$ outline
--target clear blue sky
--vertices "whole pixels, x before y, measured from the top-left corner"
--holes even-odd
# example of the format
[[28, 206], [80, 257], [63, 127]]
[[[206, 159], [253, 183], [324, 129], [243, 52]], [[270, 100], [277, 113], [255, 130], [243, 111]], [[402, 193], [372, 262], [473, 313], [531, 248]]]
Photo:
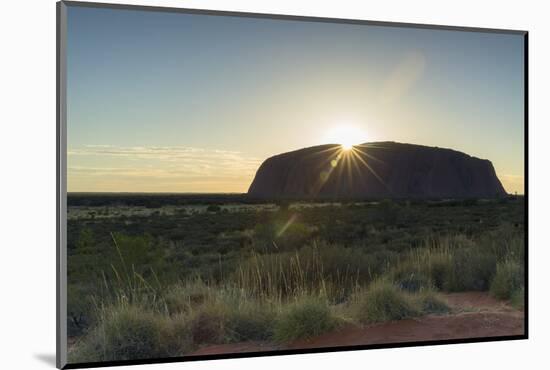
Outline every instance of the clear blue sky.
[[68, 191], [110, 191], [245, 192], [261, 160], [278, 153], [342, 139], [330, 134], [343, 127], [349, 128], [356, 143], [389, 140], [453, 148], [492, 161], [507, 191], [523, 193], [523, 37], [519, 35], [338, 24], [122, 10], [68, 7]]

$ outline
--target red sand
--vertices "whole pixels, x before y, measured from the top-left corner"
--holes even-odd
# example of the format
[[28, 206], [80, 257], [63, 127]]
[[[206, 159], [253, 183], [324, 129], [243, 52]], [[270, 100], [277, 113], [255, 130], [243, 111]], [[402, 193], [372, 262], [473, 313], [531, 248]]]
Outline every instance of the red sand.
[[316, 348], [359, 345], [414, 342], [437, 340], [516, 335], [524, 335], [524, 315], [523, 311], [516, 310], [505, 303], [492, 298], [486, 293], [476, 292], [446, 294], [444, 297], [453, 310], [452, 314], [439, 316], [435, 315], [430, 315], [418, 318], [377, 324], [365, 327], [350, 326], [306, 340], [299, 340], [283, 346], [267, 342], [248, 342], [206, 346], [189, 355], [198, 355], [221, 354], [266, 351], [281, 349], [293, 349]]

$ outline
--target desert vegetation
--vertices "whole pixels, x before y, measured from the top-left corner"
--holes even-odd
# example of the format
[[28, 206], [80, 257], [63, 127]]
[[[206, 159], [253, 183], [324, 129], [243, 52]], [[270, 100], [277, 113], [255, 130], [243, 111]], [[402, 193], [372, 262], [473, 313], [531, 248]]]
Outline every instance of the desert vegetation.
[[[281, 202], [267, 206], [238, 196], [112, 196], [69, 195], [69, 207], [78, 208], [79, 213], [68, 221], [68, 325], [71, 344], [69, 358], [71, 362], [87, 362], [187, 355], [205, 345], [252, 341], [268, 341], [282, 344], [336, 330], [345, 325], [360, 326], [427, 315], [446, 315], [451, 310], [441, 293], [472, 291], [485, 291], [521, 309], [524, 298], [524, 205], [522, 196], [491, 200], [405, 200], [321, 202]], [[117, 211], [140, 206], [153, 211], [146, 214]]]

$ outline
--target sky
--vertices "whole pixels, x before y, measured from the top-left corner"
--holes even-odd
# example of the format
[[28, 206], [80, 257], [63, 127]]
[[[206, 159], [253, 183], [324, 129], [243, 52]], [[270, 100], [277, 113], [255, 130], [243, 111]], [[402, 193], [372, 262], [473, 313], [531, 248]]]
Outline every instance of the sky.
[[523, 35], [297, 21], [76, 7], [68, 6], [67, 59], [68, 191], [76, 192], [246, 192], [261, 162], [271, 156], [288, 151], [326, 143], [392, 141], [450, 148], [492, 161], [499, 178], [509, 193], [524, 193], [524, 84]]

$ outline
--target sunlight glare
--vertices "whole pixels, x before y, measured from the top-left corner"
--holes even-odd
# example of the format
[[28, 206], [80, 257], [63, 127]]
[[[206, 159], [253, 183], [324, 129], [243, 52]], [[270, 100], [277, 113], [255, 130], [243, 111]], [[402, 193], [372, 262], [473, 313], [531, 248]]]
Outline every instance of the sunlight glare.
[[345, 151], [350, 150], [353, 146], [353, 144], [349, 142], [342, 142], [341, 145], [343, 150]]
[[328, 143], [341, 144], [342, 150], [347, 151], [351, 150], [354, 145], [360, 144], [366, 141], [366, 137], [363, 131], [357, 127], [353, 126], [340, 125], [328, 131], [324, 140]]

